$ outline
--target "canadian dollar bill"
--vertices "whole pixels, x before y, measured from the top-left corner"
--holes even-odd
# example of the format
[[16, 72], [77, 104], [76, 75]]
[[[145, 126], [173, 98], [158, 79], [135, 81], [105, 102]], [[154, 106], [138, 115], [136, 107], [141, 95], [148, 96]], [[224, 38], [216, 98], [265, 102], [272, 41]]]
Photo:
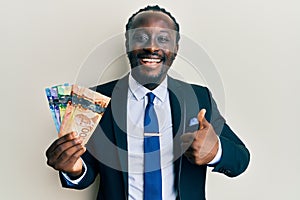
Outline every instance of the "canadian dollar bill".
[[71, 101], [68, 101], [61, 124], [59, 133], [59, 137], [71, 132], [75, 132], [83, 139], [83, 143], [86, 144], [88, 140], [96, 128], [103, 115], [108, 104], [109, 104], [110, 98], [106, 96], [94, 91], [87, 88], [81, 87], [77, 85], [72, 85], [71, 96], [72, 96]]

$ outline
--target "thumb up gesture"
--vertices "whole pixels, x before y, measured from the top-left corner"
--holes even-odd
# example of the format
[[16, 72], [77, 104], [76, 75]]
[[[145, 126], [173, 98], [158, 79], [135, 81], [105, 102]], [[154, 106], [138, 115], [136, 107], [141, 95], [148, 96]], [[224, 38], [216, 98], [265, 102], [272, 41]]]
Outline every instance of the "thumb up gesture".
[[206, 111], [205, 109], [201, 109], [197, 116], [199, 123], [199, 128], [197, 131], [190, 133], [186, 133], [181, 136], [182, 144], [182, 150], [186, 150], [184, 154], [190, 162], [199, 165], [204, 165], [210, 163], [216, 155], [218, 151], [218, 147], [219, 143], [218, 137], [215, 132], [214, 129], [210, 123], [206, 120], [205, 115]]

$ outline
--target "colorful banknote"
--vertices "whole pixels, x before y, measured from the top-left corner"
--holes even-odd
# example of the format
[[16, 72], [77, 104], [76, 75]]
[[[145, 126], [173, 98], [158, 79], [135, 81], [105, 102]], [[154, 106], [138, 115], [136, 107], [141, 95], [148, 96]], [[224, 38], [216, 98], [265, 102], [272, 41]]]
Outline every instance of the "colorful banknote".
[[[49, 103], [51, 114], [55, 122], [56, 129], [58, 129], [58, 136], [60, 137], [66, 134], [71, 132], [75, 132], [83, 139], [83, 143], [86, 144], [102, 117], [108, 104], [109, 104], [110, 98], [87, 88], [81, 87], [77, 85], [71, 85], [66, 84], [62, 85], [56, 86], [50, 88], [46, 88], [46, 92]], [[59, 115], [57, 115], [57, 108], [59, 112]], [[55, 91], [57, 91], [57, 96], [56, 98]], [[52, 107], [50, 104], [52, 101], [57, 103], [51, 103]], [[54, 91], [52, 96], [51, 90]]]
[[57, 132], [59, 132], [60, 126], [60, 122], [57, 118], [55, 109], [56, 105], [54, 104], [56, 104], [54, 100], [54, 98], [51, 93], [51, 88], [46, 88], [45, 90], [48, 101], [51, 114], [53, 120], [56, 128]]
[[58, 107], [59, 105], [60, 117], [60, 121], [63, 121], [63, 119], [68, 102], [71, 101], [71, 92], [72, 86], [68, 84], [63, 84], [65, 85], [61, 85], [57, 86], [57, 90], [59, 102]]

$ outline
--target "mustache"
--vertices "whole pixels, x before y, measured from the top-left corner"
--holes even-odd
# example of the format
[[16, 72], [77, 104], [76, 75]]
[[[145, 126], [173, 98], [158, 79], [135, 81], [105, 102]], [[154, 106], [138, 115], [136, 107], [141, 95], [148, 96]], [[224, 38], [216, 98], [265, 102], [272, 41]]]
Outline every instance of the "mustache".
[[165, 54], [162, 52], [163, 53], [155, 52], [150, 53], [146, 52], [144, 53], [140, 53], [135, 56], [138, 58], [156, 58], [164, 60], [165, 58]]

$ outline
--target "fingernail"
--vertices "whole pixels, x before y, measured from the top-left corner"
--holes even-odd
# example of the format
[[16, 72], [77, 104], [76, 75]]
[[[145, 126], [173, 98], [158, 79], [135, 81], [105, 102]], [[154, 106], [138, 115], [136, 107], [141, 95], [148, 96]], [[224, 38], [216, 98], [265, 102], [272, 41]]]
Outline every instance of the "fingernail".
[[76, 141], [76, 143], [80, 144], [81, 142], [82, 144], [82, 139], [81, 138], [77, 138]]

